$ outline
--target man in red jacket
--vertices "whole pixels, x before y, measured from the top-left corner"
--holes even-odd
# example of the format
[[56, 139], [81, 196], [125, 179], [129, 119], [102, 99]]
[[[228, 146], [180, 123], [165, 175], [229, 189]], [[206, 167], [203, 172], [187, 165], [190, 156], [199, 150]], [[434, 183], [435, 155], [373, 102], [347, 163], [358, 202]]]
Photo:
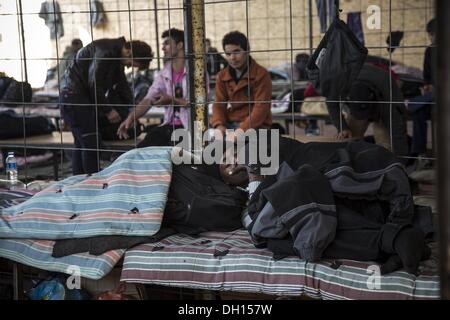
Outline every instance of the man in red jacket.
[[229, 65], [218, 73], [216, 80], [215, 95], [215, 99], [211, 121], [211, 126], [219, 130], [224, 134], [227, 129], [235, 129], [239, 128], [245, 131], [251, 128], [270, 128], [272, 123], [272, 117], [270, 108], [271, 104], [271, 99], [272, 85], [270, 76], [267, 70], [256, 62], [249, 54], [249, 45], [247, 37], [239, 31], [234, 31], [225, 35], [222, 41], [223, 48], [225, 52], [225, 57]]

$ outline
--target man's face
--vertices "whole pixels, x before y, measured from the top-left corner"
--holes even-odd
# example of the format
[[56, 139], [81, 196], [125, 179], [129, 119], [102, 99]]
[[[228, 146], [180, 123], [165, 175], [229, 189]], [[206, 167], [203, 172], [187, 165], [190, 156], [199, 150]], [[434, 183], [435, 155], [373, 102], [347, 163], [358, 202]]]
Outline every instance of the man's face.
[[168, 59], [175, 58], [177, 57], [180, 50], [183, 50], [182, 46], [183, 48], [182, 41], [177, 44], [175, 40], [169, 37], [165, 37], [167, 38], [163, 38], [162, 47], [163, 52], [164, 56], [164, 59]]
[[434, 33], [428, 33], [429, 41], [430, 39], [431, 44], [435, 44], [435, 40], [436, 38]]
[[248, 53], [246, 52], [238, 45], [231, 44], [227, 44], [224, 48], [225, 54], [225, 58], [230, 66], [234, 69], [236, 69], [241, 71], [246, 67], [248, 58], [247, 60]]
[[232, 185], [239, 186], [246, 186], [248, 183], [248, 175], [246, 167], [237, 163], [237, 152], [232, 148], [225, 152], [224, 156], [223, 163], [219, 165], [219, 169], [221, 176], [225, 183]]
[[124, 48], [122, 52], [122, 64], [126, 66], [127, 67], [135, 67], [140, 68], [141, 66], [141, 64], [139, 60], [137, 60], [131, 59], [132, 56], [131, 49], [126, 49]]

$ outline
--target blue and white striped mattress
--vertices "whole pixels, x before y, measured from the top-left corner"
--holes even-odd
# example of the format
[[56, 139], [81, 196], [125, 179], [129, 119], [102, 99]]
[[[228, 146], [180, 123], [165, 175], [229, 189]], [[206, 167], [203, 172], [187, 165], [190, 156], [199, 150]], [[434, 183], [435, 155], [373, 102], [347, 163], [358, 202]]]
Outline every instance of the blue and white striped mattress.
[[84, 175], [71, 177], [56, 183], [36, 194], [26, 190], [8, 191], [0, 189], [0, 256], [23, 264], [45, 270], [66, 273], [80, 272], [80, 276], [92, 279], [99, 279], [108, 274], [124, 254], [125, 250], [113, 250], [98, 256], [94, 256], [87, 253], [77, 254], [59, 258], [52, 258], [54, 239], [79, 238], [103, 235], [134, 235], [151, 236], [159, 230], [170, 182], [171, 173], [170, 148], [146, 148], [133, 150], [124, 154], [106, 169], [89, 177]]
[[143, 236], [151, 236], [159, 230], [170, 184], [172, 164], [170, 158], [171, 148], [153, 148], [135, 149], [120, 156], [115, 162], [105, 169], [91, 176], [81, 175], [70, 177], [54, 184], [38, 193], [29, 200], [18, 205], [4, 209], [0, 209], [0, 238], [42, 239], [49, 240], [90, 237], [104, 235]]
[[[48, 240], [5, 239], [0, 239], [0, 257], [26, 265], [45, 270], [70, 274], [77, 272], [83, 277], [93, 279], [99, 279], [108, 274], [117, 263], [123, 256], [125, 250], [113, 250], [98, 256], [94, 256], [87, 254], [77, 254], [68, 256], [61, 258], [53, 258], [52, 255], [54, 241]], [[0, 208], [7, 208], [13, 205], [16, 205], [25, 201], [32, 197], [37, 192], [26, 190], [16, 190], [12, 191], [4, 189], [0, 189]]]

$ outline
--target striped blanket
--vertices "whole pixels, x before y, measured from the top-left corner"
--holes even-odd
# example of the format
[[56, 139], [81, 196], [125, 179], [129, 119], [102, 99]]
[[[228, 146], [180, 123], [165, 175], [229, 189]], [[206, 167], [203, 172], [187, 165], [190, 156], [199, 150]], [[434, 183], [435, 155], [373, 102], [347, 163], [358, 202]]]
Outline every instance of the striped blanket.
[[151, 236], [159, 230], [166, 201], [171, 177], [171, 165], [170, 154], [171, 148], [153, 148], [135, 149], [120, 156], [115, 162], [105, 169], [91, 176], [81, 175], [70, 177], [54, 184], [38, 193], [29, 200], [18, 205], [4, 209], [0, 209], [0, 238], [53, 240], [60, 239], [90, 237], [104, 235], [143, 236]]
[[298, 296], [305, 294], [314, 297], [328, 299], [439, 299], [439, 280], [436, 260], [429, 260], [421, 266], [420, 276], [414, 276], [403, 271], [399, 271], [377, 278], [375, 264], [345, 260], [334, 261], [326, 260], [316, 263], [309, 263], [296, 257], [290, 257], [279, 260], [273, 260], [271, 252], [265, 249], [258, 249], [254, 247], [247, 231], [240, 230], [230, 233], [208, 232], [197, 238], [181, 235], [174, 235], [157, 243], [141, 245], [126, 251], [121, 277], [122, 281], [209, 290], [225, 290], [279, 295]]
[[[46, 240], [3, 239], [0, 239], [0, 257], [1, 257], [33, 267], [45, 270], [70, 274], [78, 274], [82, 277], [93, 279], [99, 279], [109, 273], [114, 266], [123, 256], [125, 250], [116, 250], [110, 251], [98, 256], [94, 256], [87, 254], [76, 254], [61, 258], [53, 258], [52, 255], [54, 241]], [[0, 208], [6, 208], [24, 202], [33, 196], [37, 192], [26, 190], [12, 190], [0, 189]]]
[[82, 277], [97, 280], [109, 273], [116, 264], [123, 256], [125, 250], [112, 250], [98, 256], [89, 255], [88, 253], [75, 254], [59, 258], [53, 258], [52, 255], [54, 241], [44, 240], [0, 239], [0, 257], [6, 258], [13, 261], [44, 270], [64, 273], [72, 275], [78, 275]]

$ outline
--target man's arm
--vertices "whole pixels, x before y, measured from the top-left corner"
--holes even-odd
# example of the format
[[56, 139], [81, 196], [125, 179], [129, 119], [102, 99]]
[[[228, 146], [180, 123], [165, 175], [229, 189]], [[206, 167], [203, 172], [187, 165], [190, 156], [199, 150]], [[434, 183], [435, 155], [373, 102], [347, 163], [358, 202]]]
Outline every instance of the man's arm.
[[341, 133], [341, 121], [342, 123], [342, 132], [346, 131], [350, 131], [345, 119], [341, 113], [339, 102], [326, 102], [327, 109], [331, 119], [331, 121], [335, 127], [336, 127], [338, 132]]
[[270, 76], [268, 72], [267, 72], [260, 81], [254, 87], [250, 88], [254, 93], [254, 99], [255, 101], [250, 116], [245, 119], [240, 125], [240, 127], [244, 132], [250, 128], [257, 128], [261, 126], [267, 118], [271, 111], [272, 88], [272, 84]]
[[158, 96], [159, 92], [164, 91], [164, 81], [162, 77], [158, 75], [152, 85], [148, 90], [147, 94], [133, 110], [131, 110], [126, 119], [122, 122], [117, 131], [117, 135], [121, 138], [127, 139], [128, 138], [127, 130], [135, 125], [135, 120], [137, 121], [138, 119], [147, 113], [147, 112], [154, 103], [154, 101]]

